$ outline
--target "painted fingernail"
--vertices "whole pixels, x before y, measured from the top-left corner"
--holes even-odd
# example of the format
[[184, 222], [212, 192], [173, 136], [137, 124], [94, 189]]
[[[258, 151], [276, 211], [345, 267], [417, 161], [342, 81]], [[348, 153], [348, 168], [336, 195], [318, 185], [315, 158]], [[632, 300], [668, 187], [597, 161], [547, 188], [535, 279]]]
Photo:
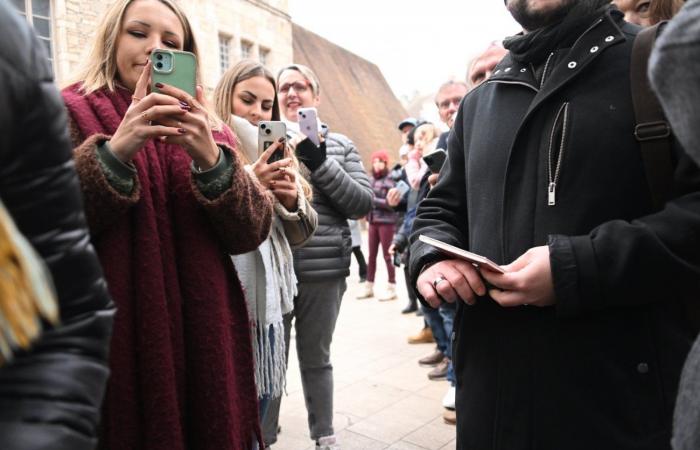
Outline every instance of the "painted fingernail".
[[278, 140], [279, 143], [283, 143], [285, 141], [285, 137], [280, 137]]
[[181, 128], [179, 128], [178, 131], [180, 134], [186, 134], [187, 131], [185, 129]]
[[191, 110], [191, 107], [188, 105], [181, 105], [183, 104], [180, 105], [182, 110], [189, 111]]
[[158, 82], [154, 84], [156, 85], [155, 86], [158, 88], [162, 88], [165, 86], [162, 83]]

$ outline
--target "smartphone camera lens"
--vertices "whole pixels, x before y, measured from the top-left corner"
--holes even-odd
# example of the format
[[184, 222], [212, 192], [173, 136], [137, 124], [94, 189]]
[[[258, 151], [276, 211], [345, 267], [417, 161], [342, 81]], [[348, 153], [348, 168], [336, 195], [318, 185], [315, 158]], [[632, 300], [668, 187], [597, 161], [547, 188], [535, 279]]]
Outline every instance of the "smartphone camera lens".
[[158, 60], [162, 60], [163, 59], [163, 55], [161, 54], [157, 54], [156, 57]]
[[156, 68], [161, 69], [163, 68], [163, 63], [159, 62], [157, 63], [156, 64]]
[[266, 134], [269, 134], [267, 135], [271, 134], [271, 130], [269, 129], [267, 129], [266, 132]]
[[265, 128], [266, 130], [266, 125], [264, 124], [262, 124], [261, 123], [260, 128], [264, 130]]

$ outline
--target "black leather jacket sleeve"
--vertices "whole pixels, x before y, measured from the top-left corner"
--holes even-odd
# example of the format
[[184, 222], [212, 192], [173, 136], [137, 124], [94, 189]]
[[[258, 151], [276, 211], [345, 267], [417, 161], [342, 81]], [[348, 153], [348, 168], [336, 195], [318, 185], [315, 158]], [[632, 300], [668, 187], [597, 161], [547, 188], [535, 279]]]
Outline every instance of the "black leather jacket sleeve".
[[107, 355], [114, 311], [96, 254], [91, 244], [84, 216], [78, 179], [74, 169], [63, 103], [53, 82], [43, 46], [33, 35], [29, 27], [6, 2], [0, 0], [0, 28], [4, 31], [0, 44], [0, 196], [19, 229], [44, 259], [53, 278], [60, 305], [60, 324], [51, 330], [47, 324], [43, 334], [30, 351], [18, 354], [12, 362], [0, 368], [0, 450], [32, 449], [83, 450], [95, 448], [100, 407], [108, 374]]

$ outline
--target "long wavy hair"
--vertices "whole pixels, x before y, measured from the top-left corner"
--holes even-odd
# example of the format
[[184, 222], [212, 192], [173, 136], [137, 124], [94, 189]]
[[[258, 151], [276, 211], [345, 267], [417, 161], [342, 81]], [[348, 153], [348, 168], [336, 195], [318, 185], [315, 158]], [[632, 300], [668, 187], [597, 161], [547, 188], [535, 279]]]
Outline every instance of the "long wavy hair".
[[[249, 60], [242, 60], [227, 70], [218, 82], [213, 94], [214, 110], [219, 119], [228, 125], [230, 128], [235, 129], [231, 116], [233, 115], [233, 96], [236, 85], [240, 82], [259, 76], [265, 78], [272, 86], [275, 93], [273, 101], [271, 120], [280, 121], [280, 112], [277, 93], [277, 85], [276, 80], [270, 71], [261, 64], [255, 61]], [[311, 200], [312, 196], [312, 189], [306, 178], [300, 175], [297, 177], [302, 187], [303, 192], [307, 199]], [[300, 174], [300, 166], [298, 160], [293, 152], [288, 152], [296, 172]], [[246, 163], [252, 163], [252, 161], [248, 161], [244, 151], [238, 153]]]
[[684, 0], [652, 0], [649, 6], [649, 16], [652, 23], [653, 24], [666, 20], [672, 19], [684, 5]]
[[[125, 13], [129, 6], [137, 0], [118, 0], [111, 5], [103, 16], [97, 28], [90, 52], [85, 60], [83, 66], [68, 84], [82, 82], [82, 91], [87, 94], [106, 87], [113, 92], [115, 88], [115, 82], [118, 78], [118, 73], [116, 60], [117, 42], [122, 29]], [[172, 0], [157, 0], [166, 6], [176, 15], [184, 30], [183, 43], [183, 50], [193, 53], [198, 59], [198, 49], [190, 23], [182, 9]], [[197, 63], [196, 72], [198, 85], [201, 79], [199, 63]]]

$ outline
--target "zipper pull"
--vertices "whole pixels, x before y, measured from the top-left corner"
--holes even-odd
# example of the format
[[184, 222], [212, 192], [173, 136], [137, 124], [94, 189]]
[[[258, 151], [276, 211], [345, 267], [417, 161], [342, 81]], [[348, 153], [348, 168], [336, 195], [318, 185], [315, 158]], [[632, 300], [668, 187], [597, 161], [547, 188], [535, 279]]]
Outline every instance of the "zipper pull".
[[556, 183], [554, 182], [550, 182], [548, 188], [548, 206], [554, 206], [556, 203]]

